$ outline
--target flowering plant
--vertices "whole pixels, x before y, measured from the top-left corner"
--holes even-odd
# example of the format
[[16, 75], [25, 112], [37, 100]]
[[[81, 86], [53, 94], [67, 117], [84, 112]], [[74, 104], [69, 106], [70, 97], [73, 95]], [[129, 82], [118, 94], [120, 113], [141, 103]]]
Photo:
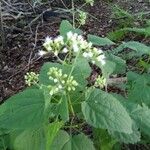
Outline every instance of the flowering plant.
[[[138, 90], [132, 86], [134, 85], [138, 85], [141, 80], [145, 80], [145, 83], [149, 83], [149, 78], [145, 75], [141, 76], [133, 73], [128, 73], [128, 86], [131, 91], [129, 94], [129, 98], [136, 97], [136, 103], [129, 101], [129, 99], [118, 94], [112, 94], [107, 92], [107, 86], [110, 82], [110, 75], [120, 73], [124, 73], [125, 67], [125, 62], [120, 58], [108, 52], [101, 50], [100, 47], [115, 44], [108, 39], [90, 35], [87, 36], [87, 41], [81, 34], [81, 30], [76, 30], [70, 25], [68, 21], [62, 21], [60, 28], [60, 33], [61, 35], [55, 38], [47, 37], [43, 45], [43, 50], [38, 52], [42, 56], [47, 55], [47, 53], [51, 53], [57, 58], [56, 62], [48, 62], [43, 65], [39, 74], [32, 72], [27, 73], [25, 76], [26, 83], [29, 87], [23, 91], [13, 96], [3, 104], [0, 107], [0, 133], [2, 135], [2, 144], [4, 148], [19, 150], [69, 150], [94, 150], [95, 148], [107, 149], [111, 150], [115, 144], [119, 142], [130, 143], [135, 143], [140, 141], [141, 135], [139, 129], [145, 133], [149, 130], [149, 117], [150, 111], [148, 107], [148, 102], [146, 101], [141, 105], [138, 104], [138, 98], [135, 93]], [[93, 67], [97, 67], [98, 71], [96, 75], [93, 75]], [[92, 130], [91, 134], [87, 133], [87, 130]], [[93, 135], [92, 141], [89, 135]], [[67, 30], [66, 27], [70, 27]]]

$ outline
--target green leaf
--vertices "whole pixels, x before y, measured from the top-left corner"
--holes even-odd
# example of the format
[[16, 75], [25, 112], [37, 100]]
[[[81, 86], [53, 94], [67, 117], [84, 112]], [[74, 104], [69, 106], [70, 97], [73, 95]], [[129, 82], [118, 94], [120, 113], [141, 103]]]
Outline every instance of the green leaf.
[[67, 35], [65, 34], [73, 29], [73, 26], [68, 22], [70, 21], [64, 20], [63, 20], [60, 25], [60, 30], [59, 28], [60, 32], [61, 35]]
[[29, 89], [31, 90], [26, 90], [20, 93], [15, 95], [8, 99], [5, 103], [0, 106], [0, 128], [13, 129], [13, 130], [18, 129], [26, 129], [32, 127], [37, 127], [41, 125], [43, 123], [44, 119], [44, 113], [43, 115], [44, 109], [44, 97], [42, 91], [37, 89]]
[[129, 115], [126, 110], [118, 100], [110, 94], [109, 94], [98, 89], [94, 89], [89, 92], [85, 102], [82, 103], [82, 111], [87, 122], [88, 123], [96, 128], [108, 129], [109, 130], [121, 132], [126, 133], [132, 133], [132, 121]]
[[33, 130], [28, 130], [16, 132], [11, 133], [10, 138], [10, 149], [19, 150], [44, 150], [45, 148], [45, 138], [44, 133], [42, 129], [41, 127], [41, 129]]
[[142, 75], [136, 78], [137, 79], [133, 81], [132, 85], [132, 89], [129, 90], [129, 94], [128, 98], [132, 101], [140, 104], [144, 103], [149, 106], [150, 106], [150, 82], [149, 74], [145, 74], [143, 75]]
[[63, 122], [54, 122], [52, 123], [46, 127], [45, 128], [46, 142], [46, 150], [50, 150], [50, 148], [52, 144], [55, 137], [56, 137], [59, 130], [62, 126], [63, 124]]
[[82, 34], [83, 32], [79, 29], [74, 29], [72, 25], [71, 25], [69, 21], [65, 20], [63, 20], [60, 25], [59, 32], [60, 30], [60, 35], [64, 36], [65, 37], [68, 32], [71, 31], [74, 33]]
[[85, 58], [78, 58], [74, 64], [74, 69], [72, 73], [72, 76], [73, 74], [75, 80], [79, 83], [79, 86], [77, 87], [79, 91], [83, 90], [86, 86], [88, 82], [87, 81], [86, 79], [90, 76], [91, 72], [91, 69], [88, 62]]
[[113, 74], [124, 73], [125, 73], [126, 69], [126, 62], [122, 59], [121, 58], [116, 56], [112, 54], [109, 54], [105, 57], [107, 57], [107, 59], [115, 63], [115, 71], [114, 69]]
[[96, 149], [105, 150], [112, 150], [117, 141], [113, 139], [112, 138], [108, 133], [107, 130], [101, 129], [93, 129], [94, 138], [94, 142], [96, 146]]
[[102, 65], [98, 62], [96, 62], [96, 65], [101, 68], [103, 76], [107, 79], [112, 73], [113, 75], [114, 70], [115, 72], [116, 66], [115, 62], [108, 60], [104, 61], [107, 62], [103, 65]]
[[[71, 65], [63, 64], [63, 65], [56, 63], [45, 63], [42, 67], [40, 72], [39, 81], [40, 84], [49, 85], [53, 85], [54, 83], [53, 81], [49, 80], [47, 73], [51, 67], [56, 67], [60, 69], [62, 69], [63, 74], [67, 74], [69, 75], [73, 67], [73, 70], [71, 74], [72, 75], [73, 75], [75, 80], [79, 83], [79, 86], [75, 87], [79, 90], [80, 90], [84, 89], [87, 83], [86, 78], [90, 75], [91, 71], [91, 69], [86, 59], [84, 58], [81, 58], [77, 59], [77, 60], [75, 64]], [[72, 66], [74, 65], [74, 67]]]
[[60, 115], [62, 120], [66, 122], [67, 121], [69, 120], [69, 115], [68, 104], [66, 95], [63, 95], [60, 101], [60, 104], [58, 104], [58, 112]]
[[141, 128], [139, 129], [145, 133], [145, 134], [150, 136], [150, 109], [144, 104], [143, 103], [141, 107], [139, 104], [135, 103], [133, 103], [131, 99], [127, 98], [129, 99], [127, 99], [117, 94], [113, 95], [118, 99], [127, 110], [134, 122], [133, 127], [133, 135], [135, 131], [134, 127], [135, 129], [134, 125], [136, 125], [136, 128]]
[[121, 40], [125, 37], [126, 33], [125, 31], [121, 30], [114, 30], [116, 31], [109, 32], [107, 35], [108, 38], [113, 41], [117, 41]]
[[104, 38], [93, 35], [90, 35], [89, 33], [88, 37], [88, 41], [93, 43], [95, 45], [102, 46], [109, 45], [113, 45], [116, 44], [107, 38], [106, 37]]
[[134, 144], [140, 141], [141, 140], [141, 136], [140, 132], [139, 132], [137, 127], [136, 126], [135, 124], [132, 129], [133, 129], [133, 133], [129, 134], [117, 132], [110, 131], [109, 134], [110, 132], [111, 136], [118, 140], [120, 142], [122, 142], [128, 144], [129, 143]]
[[125, 43], [124, 43], [120, 45], [120, 46], [113, 50], [113, 51], [115, 54], [121, 52], [123, 49], [128, 48], [133, 50], [137, 52], [138, 56], [140, 56], [144, 54], [148, 54], [149, 56], [150, 52], [150, 47], [148, 46], [146, 46], [146, 45], [136, 41], [130, 41]]
[[70, 137], [66, 131], [60, 130], [57, 135], [54, 139], [54, 140], [50, 149], [51, 150], [65, 150], [64, 147], [64, 146], [70, 139]]
[[150, 110], [147, 106], [143, 104], [143, 106], [138, 105], [135, 110], [135, 107], [134, 110], [131, 111], [131, 117], [133, 117], [133, 118], [136, 122], [136, 123], [145, 134], [150, 136]]
[[51, 148], [51, 150], [95, 150], [95, 149], [91, 140], [87, 138], [84, 134], [74, 135], [76, 136], [70, 137], [65, 131], [61, 131], [54, 140], [54, 142]]
[[54, 63], [48, 62], [44, 64], [41, 69], [39, 77], [39, 82], [40, 84], [49, 85], [54, 85], [54, 83], [51, 79], [50, 81], [49, 78], [47, 74], [49, 70], [51, 67], [55, 67], [59, 69], [63, 69], [62, 70], [63, 73], [67, 73], [68, 74], [71, 69], [71, 66], [67, 65], [62, 65], [58, 63]]

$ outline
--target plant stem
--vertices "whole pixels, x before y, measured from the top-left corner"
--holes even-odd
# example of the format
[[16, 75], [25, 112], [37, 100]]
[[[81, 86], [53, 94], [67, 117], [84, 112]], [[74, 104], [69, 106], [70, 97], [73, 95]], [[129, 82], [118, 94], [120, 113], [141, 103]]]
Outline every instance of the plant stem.
[[73, 27], [75, 30], [75, 11], [74, 0], [72, 0], [72, 15], [73, 19], [72, 17], [73, 21]]
[[68, 101], [71, 113], [72, 113], [72, 114], [74, 118], [75, 114], [72, 104], [69, 94], [67, 94], [68, 98]]

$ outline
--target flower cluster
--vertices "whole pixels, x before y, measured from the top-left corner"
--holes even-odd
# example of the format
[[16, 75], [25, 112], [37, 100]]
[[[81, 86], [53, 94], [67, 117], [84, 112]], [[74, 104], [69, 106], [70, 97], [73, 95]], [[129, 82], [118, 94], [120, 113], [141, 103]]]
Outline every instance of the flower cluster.
[[33, 85], [37, 83], [38, 83], [39, 80], [38, 76], [39, 78], [39, 74], [33, 73], [35, 72], [29, 72], [31, 73], [27, 73], [25, 76], [25, 83], [29, 86]]
[[105, 79], [102, 75], [102, 77], [99, 75], [96, 80], [95, 83], [95, 85], [93, 86], [103, 88], [106, 84], [106, 77]]
[[64, 44], [64, 40], [62, 36], [58, 36], [57, 38], [53, 39], [49, 37], [46, 37], [45, 43], [43, 45], [46, 49], [48, 52], [52, 52], [57, 56]]
[[[52, 38], [47, 37], [45, 43], [43, 44], [47, 51], [47, 52], [51, 52], [55, 54], [57, 57], [58, 53], [67, 53], [75, 55], [78, 53], [79, 53], [84, 57], [86, 58], [93, 63], [97, 62], [97, 61], [101, 63], [103, 66], [105, 63], [105, 56], [102, 50], [95, 47], [94, 48], [91, 42], [87, 42], [83, 37], [83, 36], [76, 34], [78, 33], [69, 32], [67, 33], [67, 37], [64, 43], [64, 40], [62, 36], [58, 36], [56, 39], [55, 37], [52, 41]], [[46, 53], [45, 51], [40, 51], [41, 56], [42, 55]]]
[[86, 23], [87, 15], [87, 13], [80, 10], [81, 11], [78, 11], [79, 14], [79, 18], [78, 19], [80, 24], [83, 25]]
[[48, 86], [48, 87], [50, 95], [52, 95], [64, 90], [70, 91], [74, 91], [76, 86], [79, 84], [74, 80], [73, 76], [68, 76], [67, 74], [63, 74], [61, 69], [55, 68], [57, 67], [53, 67], [51, 68], [50, 68], [47, 74], [48, 74], [49, 78], [49, 79], [53, 81], [55, 85], [51, 86], [52, 85]]

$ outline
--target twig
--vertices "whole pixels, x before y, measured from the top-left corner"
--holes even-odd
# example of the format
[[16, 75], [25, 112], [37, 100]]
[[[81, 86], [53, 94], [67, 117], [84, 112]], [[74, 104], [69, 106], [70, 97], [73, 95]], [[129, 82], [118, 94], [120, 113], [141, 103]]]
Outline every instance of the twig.
[[32, 61], [31, 58], [34, 50], [35, 50], [37, 43], [37, 37], [38, 33], [39, 23], [36, 28], [35, 35], [35, 40], [33, 49], [31, 51], [28, 62], [28, 67], [29, 67]]

